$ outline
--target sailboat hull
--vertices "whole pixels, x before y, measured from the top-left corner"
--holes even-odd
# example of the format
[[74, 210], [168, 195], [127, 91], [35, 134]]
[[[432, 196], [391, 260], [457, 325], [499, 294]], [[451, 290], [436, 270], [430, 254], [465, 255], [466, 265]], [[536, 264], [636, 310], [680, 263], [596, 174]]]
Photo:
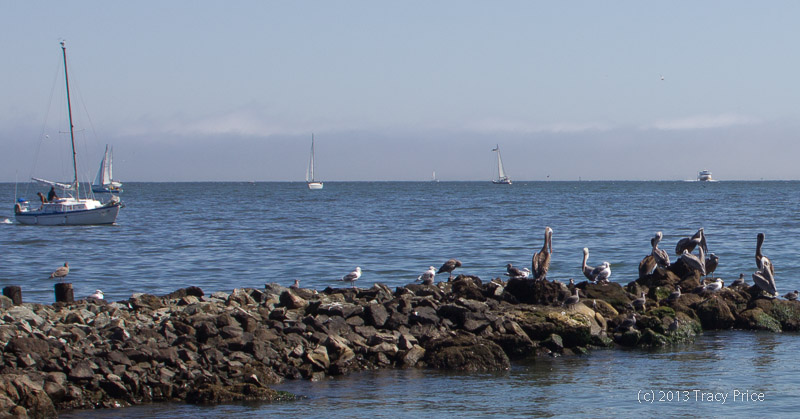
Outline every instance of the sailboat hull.
[[20, 224], [31, 225], [58, 226], [59, 225], [101, 225], [114, 223], [122, 205], [118, 202], [91, 209], [66, 211], [28, 211], [15, 214], [15, 218]]
[[504, 184], [511, 185], [512, 183], [510, 179], [502, 179], [498, 180], [492, 180], [492, 183], [495, 184]]
[[308, 188], [312, 190], [323, 189], [323, 183], [321, 182], [308, 182]]
[[105, 193], [118, 194], [122, 192], [122, 189], [110, 187], [111, 186], [96, 185], [92, 185], [92, 192], [95, 193]]

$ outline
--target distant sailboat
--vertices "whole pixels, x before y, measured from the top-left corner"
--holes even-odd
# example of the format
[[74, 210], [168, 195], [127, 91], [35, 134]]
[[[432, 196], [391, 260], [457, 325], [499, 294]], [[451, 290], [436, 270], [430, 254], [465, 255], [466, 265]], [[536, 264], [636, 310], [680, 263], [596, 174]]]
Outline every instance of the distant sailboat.
[[497, 184], [512, 184], [511, 179], [506, 175], [504, 170], [500, 152], [499, 145], [496, 145], [496, 148], [491, 151], [497, 152], [497, 161], [498, 175], [497, 179], [492, 180], [492, 183]]
[[314, 173], [314, 161], [315, 157], [314, 146], [314, 137], [312, 132], [312, 139], [310, 157], [309, 166], [307, 172], [306, 178], [307, 184], [309, 189], [323, 189], [323, 182], [315, 180]]
[[436, 173], [434, 170], [432, 174], [432, 178], [431, 182], [437, 183], [438, 181], [439, 183], [439, 179], [436, 177]]
[[113, 180], [112, 156], [113, 152], [113, 147], [110, 151], [107, 144], [104, 156], [100, 164], [100, 167], [96, 177], [92, 185], [92, 193], [112, 193], [117, 194], [122, 192], [122, 183], [116, 180]]

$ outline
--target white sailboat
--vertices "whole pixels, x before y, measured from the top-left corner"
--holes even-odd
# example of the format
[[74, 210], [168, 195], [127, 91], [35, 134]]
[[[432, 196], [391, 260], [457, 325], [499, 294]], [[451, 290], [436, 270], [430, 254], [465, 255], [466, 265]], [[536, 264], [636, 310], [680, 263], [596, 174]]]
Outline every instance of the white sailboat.
[[497, 159], [498, 177], [491, 182], [497, 184], [512, 184], [511, 180], [505, 173], [503, 165], [499, 148], [499, 145], [497, 145], [492, 151], [497, 153]]
[[[75, 149], [74, 131], [71, 108], [65, 44], [62, 40], [61, 44], [64, 63], [65, 80], [73, 160], [74, 177], [72, 183], [60, 183], [37, 178], [33, 178], [33, 180], [51, 187], [50, 197], [46, 198], [40, 193], [41, 205], [37, 207], [23, 198], [19, 198], [15, 204], [15, 218], [20, 224], [39, 225], [91, 225], [110, 224], [114, 223], [122, 205], [117, 196], [112, 196], [111, 200], [104, 204], [94, 199], [79, 197], [80, 190]], [[55, 187], [60, 189], [65, 196], [61, 197], [56, 196]]]
[[117, 194], [122, 192], [122, 183], [116, 180], [113, 180], [113, 147], [110, 151], [108, 145], [107, 146], [96, 177], [92, 185], [92, 193], [110, 193]]
[[436, 183], [440, 182], [438, 181], [440, 180], [436, 177], [436, 173], [434, 170], [432, 174], [432, 178], [431, 182]]
[[306, 181], [309, 189], [313, 190], [318, 189], [323, 189], [323, 182], [316, 180], [314, 174], [314, 161], [315, 157], [314, 146], [314, 136], [312, 132], [312, 137], [310, 157], [309, 165], [306, 176]]

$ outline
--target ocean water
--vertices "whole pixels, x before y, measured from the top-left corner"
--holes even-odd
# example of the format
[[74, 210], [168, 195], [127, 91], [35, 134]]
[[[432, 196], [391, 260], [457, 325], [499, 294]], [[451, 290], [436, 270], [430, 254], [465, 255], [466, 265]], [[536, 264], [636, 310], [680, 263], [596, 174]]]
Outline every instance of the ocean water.
[[[393, 287], [409, 284], [429, 266], [438, 267], [449, 258], [459, 258], [464, 266], [455, 271], [488, 279], [502, 277], [507, 263], [529, 267], [532, 254], [542, 247], [545, 225], [553, 229], [553, 256], [548, 279], [581, 281], [582, 247], [590, 248], [589, 265], [611, 262], [612, 280], [624, 284], [636, 279], [638, 263], [650, 250], [649, 240], [657, 230], [665, 233], [661, 246], [673, 254], [675, 243], [703, 226], [710, 250], [721, 258], [716, 273], [728, 284], [741, 273], [752, 283], [756, 234], [767, 234], [763, 252], [773, 261], [780, 294], [800, 288], [800, 278], [793, 274], [800, 266], [796, 244], [800, 231], [800, 182], [517, 182], [511, 186], [479, 182], [326, 182], [324, 190], [309, 191], [303, 183], [126, 183], [117, 226], [45, 227], [0, 224], [2, 251], [0, 286], [21, 285], [25, 302], [53, 302], [53, 283], [48, 274], [69, 260], [76, 299], [102, 288], [109, 300], [128, 299], [133, 292], [163, 294], [186, 286], [199, 286], [207, 293], [276, 282], [288, 286], [297, 278], [303, 287], [349, 286], [336, 280], [359, 265], [364, 273], [356, 286], [369, 287], [377, 281]], [[537, 360], [498, 374], [460, 374], [413, 370], [367, 372], [316, 383], [290, 381], [278, 387], [309, 397], [302, 401], [272, 405], [255, 404], [201, 407], [168, 404], [139, 407], [97, 414], [127, 417], [145, 416], [204, 417], [291, 414], [311, 416], [431, 416], [440, 414], [520, 416], [668, 414], [677, 415], [766, 415], [788, 413], [796, 404], [800, 381], [793, 353], [800, 348], [800, 335], [740, 332], [705, 333], [694, 345], [657, 351], [598, 350], [586, 356]], [[763, 391], [766, 401], [717, 404], [694, 398], [703, 392], [720, 392]], [[639, 391], [686, 391], [690, 400], [638, 404]], [[6, 215], [13, 220], [12, 207], [15, 196], [34, 197], [38, 188], [0, 184], [0, 198], [9, 203]]]

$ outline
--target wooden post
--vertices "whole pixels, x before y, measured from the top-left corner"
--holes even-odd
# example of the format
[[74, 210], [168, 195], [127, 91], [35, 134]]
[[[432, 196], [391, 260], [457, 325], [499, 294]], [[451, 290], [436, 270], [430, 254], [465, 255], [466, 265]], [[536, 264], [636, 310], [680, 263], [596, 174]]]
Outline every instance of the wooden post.
[[14, 305], [21, 305], [22, 303], [21, 288], [18, 286], [8, 286], [4, 287], [2, 291], [3, 295], [11, 299]]
[[55, 302], [61, 302], [70, 303], [74, 302], [74, 297], [73, 288], [71, 283], [55, 283]]

